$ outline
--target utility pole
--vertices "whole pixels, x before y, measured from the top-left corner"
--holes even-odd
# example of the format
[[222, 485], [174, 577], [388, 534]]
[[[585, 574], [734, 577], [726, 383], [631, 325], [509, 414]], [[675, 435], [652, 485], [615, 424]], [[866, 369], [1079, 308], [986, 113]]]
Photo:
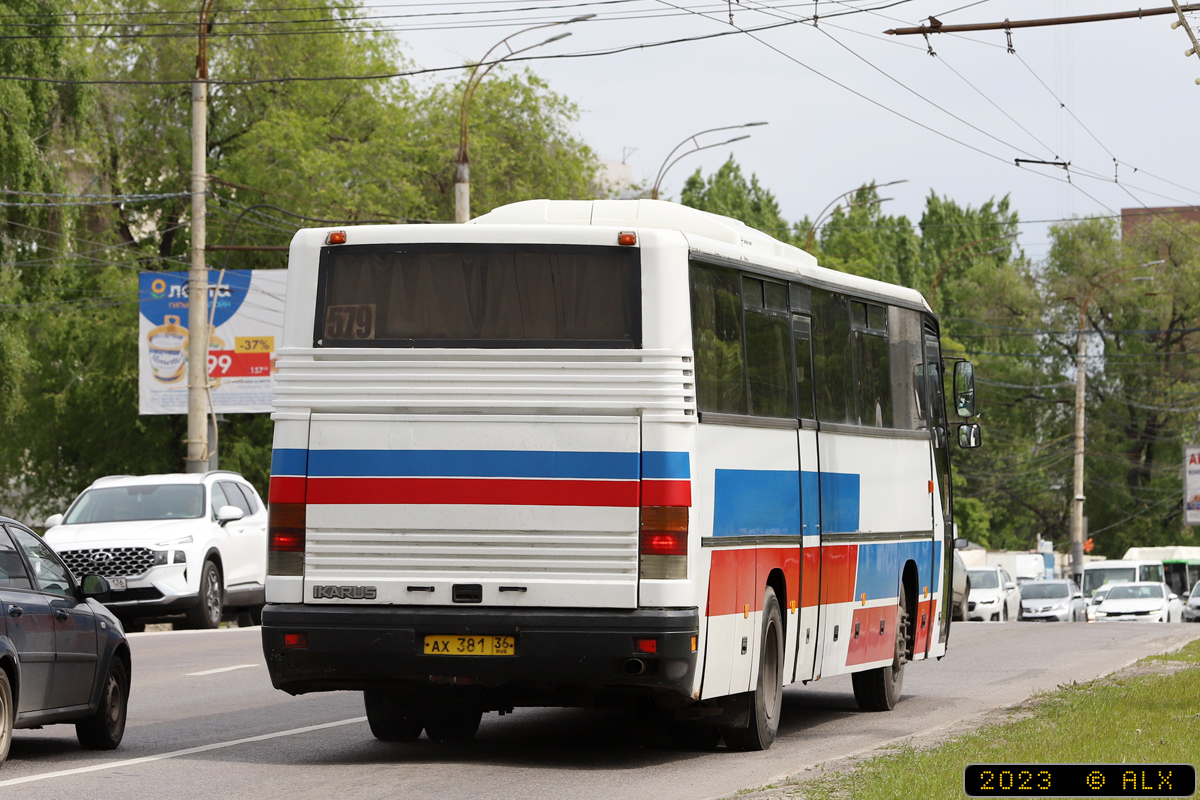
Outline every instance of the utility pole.
[[188, 415], [185, 465], [186, 473], [205, 472], [209, 466], [207, 404], [208, 383], [207, 360], [209, 339], [208, 324], [208, 293], [207, 270], [205, 258], [207, 169], [206, 164], [207, 136], [207, 89], [208, 71], [206, 43], [210, 14], [214, 0], [202, 0], [199, 18], [196, 76], [192, 88], [191, 252], [188, 285]]

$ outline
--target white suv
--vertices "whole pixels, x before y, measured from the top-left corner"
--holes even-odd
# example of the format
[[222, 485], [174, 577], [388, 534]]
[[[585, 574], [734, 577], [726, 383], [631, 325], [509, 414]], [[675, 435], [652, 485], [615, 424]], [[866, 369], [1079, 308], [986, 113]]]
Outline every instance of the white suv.
[[97, 480], [72, 503], [66, 514], [47, 518], [44, 540], [54, 548], [76, 575], [91, 573], [106, 576], [113, 588], [105, 605], [121, 618], [127, 630], [141, 630], [148, 618], [185, 614], [191, 627], [217, 628], [226, 609], [242, 613], [241, 621], [259, 624], [265, 596], [267, 511], [254, 488], [236, 472], [214, 471], [205, 473], [106, 477]]

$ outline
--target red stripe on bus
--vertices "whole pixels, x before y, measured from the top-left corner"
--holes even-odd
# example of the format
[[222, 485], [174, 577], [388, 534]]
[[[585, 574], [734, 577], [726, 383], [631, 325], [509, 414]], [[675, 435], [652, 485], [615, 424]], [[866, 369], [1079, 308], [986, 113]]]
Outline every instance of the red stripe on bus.
[[780, 569], [784, 574], [787, 597], [780, 597], [781, 612], [786, 616], [789, 612], [791, 602], [799, 600], [799, 572], [800, 556], [798, 546], [776, 548], [770, 547], [742, 549], [712, 549], [711, 553], [707, 616], [716, 616], [761, 611], [767, 579], [773, 569]]
[[857, 560], [857, 545], [838, 545], [834, 546], [822, 546], [822, 604], [844, 603], [854, 600], [854, 594]]
[[691, 480], [643, 480], [641, 485], [642, 499], [642, 506], [691, 506]]
[[440, 478], [309, 478], [307, 490], [307, 504], [423, 504], [639, 507], [639, 483], [634, 481]]
[[268, 497], [269, 503], [305, 503], [305, 489], [306, 477], [286, 477], [272, 476], [270, 479]]
[[819, 603], [821, 549], [818, 545], [814, 547], [805, 547], [803, 551], [803, 561], [801, 606], [805, 608], [817, 607]]
[[895, 627], [898, 616], [898, 606], [892, 605], [882, 607], [858, 608], [854, 610], [852, 621], [848, 632], [850, 637], [846, 665], [850, 666], [889, 659], [894, 656], [896, 631]]
[[933, 599], [918, 602], [916, 610], [911, 612], [916, 628], [916, 633], [914, 645], [914, 654], [926, 653], [931, 639], [931, 633], [935, 624], [933, 617]]

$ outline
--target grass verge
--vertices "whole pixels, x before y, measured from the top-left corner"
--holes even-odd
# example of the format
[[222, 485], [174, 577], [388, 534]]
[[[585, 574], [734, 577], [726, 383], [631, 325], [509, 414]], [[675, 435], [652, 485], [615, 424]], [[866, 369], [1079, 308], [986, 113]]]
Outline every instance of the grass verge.
[[1146, 658], [1120, 672], [1085, 684], [1065, 685], [1054, 691], [1038, 695], [1010, 712], [1008, 720], [991, 724], [927, 750], [903, 744], [843, 771], [799, 783], [774, 787], [770, 796], [811, 800], [922, 800], [963, 797], [963, 767], [973, 763], [1200, 763], [1200, 639], [1171, 654]]

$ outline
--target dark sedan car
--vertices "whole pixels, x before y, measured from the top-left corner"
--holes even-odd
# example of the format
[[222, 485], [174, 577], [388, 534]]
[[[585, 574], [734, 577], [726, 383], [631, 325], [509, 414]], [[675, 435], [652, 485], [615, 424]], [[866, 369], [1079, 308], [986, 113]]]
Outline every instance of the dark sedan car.
[[86, 574], [79, 583], [43, 539], [18, 522], [0, 516], [0, 656], [0, 762], [8, 756], [13, 730], [62, 723], [74, 723], [79, 743], [86, 749], [111, 750], [120, 744], [125, 728], [131, 669], [129, 646], [119, 622], [98, 600], [110, 591], [106, 578]]

